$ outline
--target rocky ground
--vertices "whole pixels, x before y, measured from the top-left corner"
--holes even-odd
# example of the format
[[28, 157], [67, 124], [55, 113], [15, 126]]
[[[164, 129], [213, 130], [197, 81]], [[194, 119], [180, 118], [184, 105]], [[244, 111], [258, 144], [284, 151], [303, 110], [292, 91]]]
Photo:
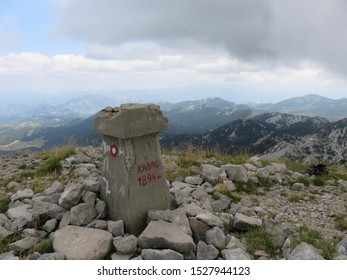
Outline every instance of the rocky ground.
[[[123, 221], [112, 221], [107, 219], [107, 208], [105, 202], [100, 199], [99, 195], [101, 184], [101, 150], [90, 147], [81, 147], [76, 149], [76, 153], [61, 161], [62, 170], [58, 172], [37, 174], [37, 170], [49, 159], [37, 154], [17, 155], [9, 155], [0, 157], [0, 215], [0, 259], [347, 259], [347, 222], [346, 218], [347, 196], [347, 181], [336, 178], [327, 178], [322, 185], [318, 178], [289, 170], [284, 163], [272, 163], [265, 165], [255, 156], [243, 164], [228, 164], [220, 165], [214, 158], [205, 160], [199, 167], [195, 166], [184, 176], [177, 176], [168, 182], [171, 198], [171, 209], [149, 211], [147, 228], [138, 236], [127, 234]], [[162, 155], [163, 164], [167, 174], [178, 174], [177, 156]]]

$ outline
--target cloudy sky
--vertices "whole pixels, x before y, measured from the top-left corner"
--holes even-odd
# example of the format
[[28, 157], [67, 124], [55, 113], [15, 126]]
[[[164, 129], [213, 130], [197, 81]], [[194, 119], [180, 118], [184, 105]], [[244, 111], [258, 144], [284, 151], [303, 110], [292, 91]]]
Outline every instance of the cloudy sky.
[[0, 0], [0, 94], [31, 92], [53, 93], [92, 90], [180, 88], [190, 86], [223, 87], [234, 93], [241, 89], [262, 94], [262, 101], [279, 99], [283, 96], [298, 96], [312, 93], [334, 98], [347, 97], [347, 1], [341, 0], [141, 0]]

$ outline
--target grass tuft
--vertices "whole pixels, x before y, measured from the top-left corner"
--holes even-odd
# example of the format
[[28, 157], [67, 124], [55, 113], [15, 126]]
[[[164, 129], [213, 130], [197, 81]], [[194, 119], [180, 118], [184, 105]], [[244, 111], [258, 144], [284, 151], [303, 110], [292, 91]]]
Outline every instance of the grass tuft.
[[275, 243], [276, 245], [274, 238], [263, 228], [254, 228], [245, 234], [245, 238], [248, 250], [253, 254], [256, 250], [262, 250], [269, 254], [269, 255], [273, 257], [276, 253], [277, 249]]
[[53, 149], [42, 153], [41, 157], [47, 160], [39, 167], [37, 171], [39, 175], [44, 175], [50, 173], [57, 172], [61, 170], [61, 166], [60, 161], [76, 153], [75, 147], [70, 145], [62, 147]]
[[293, 244], [293, 248], [300, 244], [301, 242], [305, 242], [312, 245], [316, 248], [320, 250], [321, 250], [322, 254], [325, 259], [333, 259], [334, 256], [336, 252], [336, 245], [338, 242], [338, 240], [334, 240], [330, 241], [325, 239], [323, 234], [320, 232], [316, 230], [310, 228], [306, 225], [303, 225], [298, 228], [297, 233], [298, 237], [294, 240]]
[[8, 207], [8, 206], [11, 201], [10, 197], [6, 196], [2, 197], [0, 197], [0, 213], [5, 213], [7, 211]]

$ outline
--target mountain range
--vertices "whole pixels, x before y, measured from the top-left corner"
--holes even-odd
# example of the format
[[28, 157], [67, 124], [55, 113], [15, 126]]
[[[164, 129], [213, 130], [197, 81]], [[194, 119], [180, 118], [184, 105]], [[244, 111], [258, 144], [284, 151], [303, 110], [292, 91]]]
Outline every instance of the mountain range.
[[[164, 147], [181, 146], [188, 142], [196, 146], [211, 147], [218, 147], [225, 152], [232, 153], [246, 152], [269, 157], [290, 156], [312, 161], [317, 160], [344, 162], [347, 153], [342, 150], [346, 147], [347, 115], [346, 107], [347, 99], [334, 100], [316, 95], [308, 95], [298, 98], [291, 98], [275, 104], [238, 104], [219, 98], [207, 98], [199, 100], [176, 102], [163, 102], [157, 103], [169, 120], [169, 128], [162, 133], [161, 142]], [[105, 107], [118, 105], [116, 100], [107, 97], [91, 95], [73, 98], [60, 104], [39, 104], [24, 111], [17, 107], [7, 108], [7, 115], [1, 110], [0, 117], [0, 153], [8, 152], [25, 148], [34, 150], [57, 146], [72, 140], [82, 145], [100, 143], [101, 136], [92, 131], [94, 118], [99, 110]], [[13, 114], [15, 118], [7, 120]]]
[[264, 113], [249, 119], [240, 119], [227, 124], [204, 134], [193, 134], [169, 135], [164, 134], [161, 141], [162, 146], [167, 148], [178, 147], [184, 148], [187, 144], [212, 150], [217, 147], [220, 151], [231, 154], [246, 153], [252, 155], [257, 155], [267, 159], [276, 159], [282, 157], [287, 157], [309, 162], [345, 163], [347, 156], [347, 118], [334, 122], [330, 122], [325, 118], [286, 114], [282, 113]]

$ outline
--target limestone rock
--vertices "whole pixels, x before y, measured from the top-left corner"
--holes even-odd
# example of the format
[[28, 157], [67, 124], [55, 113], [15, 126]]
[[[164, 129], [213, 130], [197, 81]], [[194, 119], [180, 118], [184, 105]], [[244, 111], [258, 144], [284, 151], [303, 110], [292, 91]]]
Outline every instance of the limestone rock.
[[31, 198], [35, 195], [34, 194], [33, 190], [29, 189], [25, 189], [23, 190], [19, 190], [14, 194], [10, 197], [10, 198], [12, 202], [18, 200], [22, 200], [28, 198], [30, 199]]
[[61, 253], [45, 253], [41, 255], [37, 260], [64, 260], [65, 258], [63, 254]]
[[75, 206], [70, 209], [70, 223], [73, 225], [86, 225], [90, 223], [97, 215], [97, 210], [91, 205], [86, 203], [82, 203]]
[[204, 181], [209, 183], [213, 185], [215, 185], [218, 183], [219, 179], [219, 175], [222, 169], [211, 165], [205, 164], [203, 164], [201, 174]]
[[197, 218], [193, 217], [189, 219], [190, 222], [190, 226], [193, 234], [193, 238], [195, 242], [202, 241], [206, 241], [206, 233], [210, 228], [210, 226], [204, 222], [198, 220]]
[[176, 208], [183, 204], [183, 202], [184, 198], [182, 193], [180, 189], [176, 187], [173, 187], [169, 189], [171, 205], [175, 208]]
[[235, 229], [244, 231], [248, 230], [253, 227], [259, 227], [262, 225], [262, 221], [260, 219], [253, 217], [249, 217], [240, 213], [236, 213], [234, 217], [234, 224], [233, 226]]
[[246, 251], [246, 249], [245, 245], [242, 244], [240, 240], [233, 236], [230, 236], [230, 239], [226, 247], [226, 249], [230, 249], [230, 250], [238, 248], [244, 250], [242, 251]]
[[185, 212], [188, 217], [194, 217], [198, 215], [200, 213], [205, 212], [207, 211], [203, 209], [195, 203], [193, 201], [192, 203], [183, 205], [183, 208]]
[[176, 208], [178, 209], [170, 210], [150, 210], [148, 213], [148, 220], [161, 220], [173, 223], [174, 224], [183, 231], [189, 235], [193, 235], [189, 224], [189, 221], [184, 210], [181, 208]]
[[114, 221], [110, 220], [108, 221], [107, 222], [107, 230], [112, 233], [112, 234], [114, 237], [123, 236], [124, 234], [124, 222], [122, 220]]
[[217, 213], [221, 212], [227, 209], [228, 209], [229, 206], [231, 202], [231, 200], [227, 198], [221, 198], [223, 199], [216, 200], [211, 203], [212, 207], [214, 212]]
[[223, 171], [224, 169], [227, 174], [229, 179], [236, 182], [241, 182], [246, 183], [248, 180], [247, 169], [242, 165], [226, 164], [228, 165], [222, 165], [221, 167]]
[[11, 232], [4, 228], [5, 227], [0, 226], [0, 239], [3, 238], [5, 238], [11, 234]]
[[63, 185], [58, 181], [54, 181], [52, 185], [43, 192], [42, 195], [47, 196], [55, 194], [62, 193], [64, 190], [64, 185]]
[[83, 186], [86, 191], [89, 191], [97, 193], [100, 192], [100, 188], [101, 186], [100, 182], [97, 178], [91, 177], [87, 177], [83, 182]]
[[192, 238], [187, 234], [180, 229], [174, 224], [163, 221], [151, 221], [146, 228], [141, 234], [138, 241], [139, 246], [145, 249], [147, 248], [160, 249], [171, 249], [178, 252], [183, 253], [187, 253], [192, 250], [195, 250], [195, 245]]
[[228, 260], [252, 260], [252, 257], [246, 252], [240, 248], [235, 248], [237, 249], [226, 249], [221, 252], [223, 259]]
[[14, 253], [16, 252], [12, 251], [8, 251], [10, 252], [7, 252], [0, 254], [0, 260], [19, 260], [19, 257], [15, 256]]
[[31, 248], [40, 241], [39, 240], [39, 239], [35, 237], [26, 237], [26, 238], [19, 240], [8, 245], [9, 250], [14, 251], [18, 253], [20, 253]]
[[97, 209], [97, 214], [96, 218], [99, 219], [105, 218], [107, 214], [107, 207], [106, 202], [98, 198], [96, 200], [95, 207], [96, 211]]
[[199, 175], [195, 175], [197, 176], [187, 176], [185, 179], [185, 183], [192, 185], [201, 185], [203, 182], [203, 178]]
[[49, 233], [55, 230], [55, 229], [57, 225], [57, 220], [55, 219], [51, 219], [47, 221], [42, 227], [42, 229], [43, 229], [47, 232]]
[[1, 213], [0, 214], [0, 226], [2, 226], [6, 229], [9, 230], [11, 226], [11, 221], [9, 219], [5, 214]]
[[130, 260], [132, 258], [133, 254], [120, 254], [116, 252], [111, 255], [111, 260]]
[[219, 255], [219, 250], [211, 244], [209, 244], [209, 245], [202, 241], [199, 241], [197, 247], [197, 260], [212, 260], [216, 259]]
[[66, 187], [64, 191], [61, 195], [59, 199], [59, 205], [64, 208], [69, 210], [70, 209], [78, 204], [82, 196], [83, 191], [84, 189], [82, 185], [78, 185], [71, 183], [69, 183]]
[[138, 239], [136, 236], [132, 235], [127, 235], [129, 236], [119, 237], [115, 237], [113, 240], [113, 244], [116, 249], [117, 253], [125, 255], [130, 254], [132, 254], [136, 252]]
[[31, 206], [27, 204], [23, 204], [16, 207], [8, 209], [6, 213], [7, 215], [11, 220], [12, 221], [11, 226], [8, 230], [12, 231], [16, 231], [22, 229], [33, 221], [33, 215], [31, 212]]
[[159, 250], [157, 249], [144, 249], [141, 251], [141, 255], [142, 259], [147, 260], [183, 260], [183, 258], [184, 258], [182, 254], [177, 252], [170, 249]]
[[290, 260], [324, 260], [317, 248], [316, 248], [313, 246], [304, 242], [301, 243], [293, 249], [293, 250], [289, 255], [287, 259]]
[[214, 215], [210, 213], [201, 213], [197, 215], [196, 218], [201, 221], [212, 227], [218, 226], [217, 227], [223, 228], [223, 222], [219, 217]]
[[68, 226], [58, 230], [54, 233], [53, 242], [53, 247], [55, 252], [64, 254], [67, 260], [100, 260], [104, 258], [111, 250], [112, 246], [113, 237], [111, 233], [107, 231], [76, 226]]
[[58, 220], [61, 220], [63, 216], [66, 211], [65, 209], [56, 204], [44, 202], [39, 200], [34, 202], [33, 211], [32, 209], [33, 216], [37, 218], [38, 217], [43, 214], [47, 214], [50, 218]]
[[96, 220], [98, 219], [94, 220], [90, 223], [87, 226], [87, 227], [92, 228], [104, 230], [107, 230], [108, 226], [106, 221], [104, 220]]
[[347, 235], [345, 238], [340, 241], [337, 245], [337, 252], [341, 255], [347, 255]]
[[218, 227], [214, 227], [214, 228], [207, 231], [206, 234], [206, 241], [207, 243], [212, 245], [217, 248], [217, 249], [222, 250], [225, 248], [226, 244], [226, 237], [223, 231]]

